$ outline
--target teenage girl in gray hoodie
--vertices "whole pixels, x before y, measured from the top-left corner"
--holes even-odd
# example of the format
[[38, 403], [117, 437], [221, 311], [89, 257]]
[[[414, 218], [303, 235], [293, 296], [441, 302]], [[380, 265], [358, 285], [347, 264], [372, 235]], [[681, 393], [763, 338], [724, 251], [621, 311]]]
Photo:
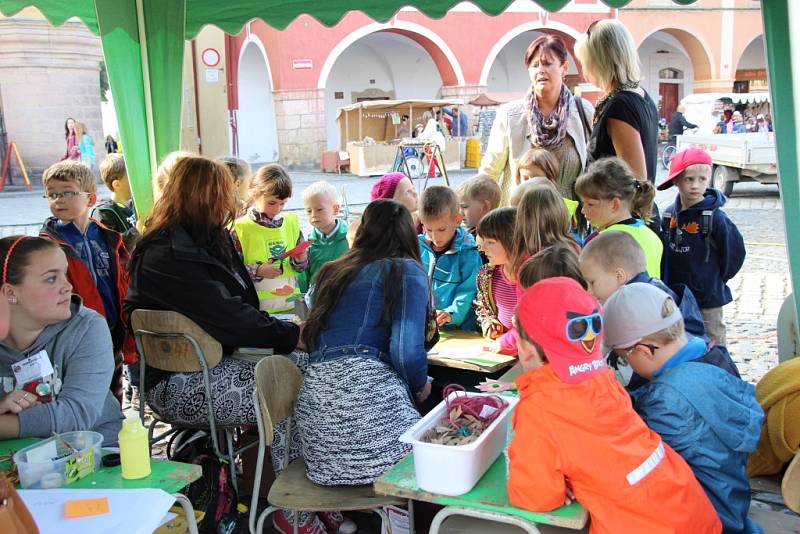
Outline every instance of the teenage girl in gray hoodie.
[[44, 238], [16, 236], [0, 239], [0, 404], [0, 439], [23, 437], [48, 437], [54, 432], [92, 430], [103, 434], [105, 446], [115, 446], [123, 415], [109, 388], [113, 370], [112, 341], [104, 318], [92, 310], [84, 308], [79, 297], [72, 294], [72, 286], [67, 280], [67, 260], [58, 245]]

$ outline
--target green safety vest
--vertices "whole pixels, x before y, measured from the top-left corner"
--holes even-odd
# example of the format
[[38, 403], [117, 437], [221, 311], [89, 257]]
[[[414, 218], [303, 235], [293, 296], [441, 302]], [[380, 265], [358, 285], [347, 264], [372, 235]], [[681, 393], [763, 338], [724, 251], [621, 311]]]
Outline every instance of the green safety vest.
[[[257, 262], [268, 263], [283, 269], [283, 275], [277, 278], [265, 279], [255, 282], [255, 286], [259, 299], [261, 310], [270, 313], [282, 313], [294, 311], [294, 302], [287, 302], [287, 298], [300, 292], [297, 281], [298, 274], [292, 267], [290, 257], [272, 263], [271, 259], [294, 247], [300, 235], [300, 229], [297, 215], [293, 213], [288, 213], [284, 215], [282, 226], [278, 228], [268, 228], [256, 223], [248, 214], [235, 221], [233, 225], [242, 248], [243, 260], [246, 265], [252, 265]], [[287, 285], [291, 286], [293, 290], [291, 295], [277, 295], [272, 291]]]
[[637, 224], [632, 225], [620, 224], [614, 224], [603, 230], [601, 233], [607, 231], [622, 231], [627, 233], [634, 237], [644, 250], [646, 259], [647, 272], [651, 277], [660, 279], [660, 270], [663, 251], [663, 243], [660, 237], [648, 227], [641, 220], [637, 220]]

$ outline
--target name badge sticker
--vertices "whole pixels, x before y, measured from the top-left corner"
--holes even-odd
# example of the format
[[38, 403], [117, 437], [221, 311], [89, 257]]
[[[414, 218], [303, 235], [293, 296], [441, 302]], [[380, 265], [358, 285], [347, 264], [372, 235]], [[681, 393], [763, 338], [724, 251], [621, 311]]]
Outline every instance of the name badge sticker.
[[54, 369], [47, 353], [44, 349], [14, 364], [12, 364], [12, 368], [18, 387], [33, 381], [40, 381], [54, 374]]

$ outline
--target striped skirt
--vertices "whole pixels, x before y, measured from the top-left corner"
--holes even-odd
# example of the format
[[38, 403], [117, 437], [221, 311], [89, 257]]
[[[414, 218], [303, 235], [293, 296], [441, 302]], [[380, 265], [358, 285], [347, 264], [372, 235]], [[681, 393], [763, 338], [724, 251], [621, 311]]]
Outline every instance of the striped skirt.
[[420, 416], [409, 394], [406, 384], [392, 368], [379, 360], [357, 357], [344, 357], [337, 359], [309, 365], [296, 407], [295, 417], [302, 442], [308, 477], [315, 483], [323, 485], [360, 485], [371, 484], [410, 452], [410, 446], [398, 441], [398, 437], [419, 420]]

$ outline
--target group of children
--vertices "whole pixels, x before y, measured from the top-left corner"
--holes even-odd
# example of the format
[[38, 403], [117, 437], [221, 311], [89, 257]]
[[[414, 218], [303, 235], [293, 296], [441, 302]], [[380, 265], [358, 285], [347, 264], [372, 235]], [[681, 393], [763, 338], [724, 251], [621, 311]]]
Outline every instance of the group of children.
[[[720, 208], [725, 196], [710, 187], [711, 159], [701, 150], [689, 149], [674, 155], [668, 177], [658, 188], [677, 186], [678, 196], [662, 217], [663, 236], [649, 227], [655, 187], [637, 179], [625, 163], [615, 157], [594, 162], [569, 190], [560, 187], [558, 162], [548, 151], [533, 149], [521, 161], [511, 206], [499, 206], [501, 195], [497, 182], [483, 176], [472, 177], [457, 189], [430, 185], [419, 198], [410, 179], [400, 173], [389, 173], [374, 183], [371, 198], [391, 198], [408, 208], [418, 226], [421, 258], [431, 283], [433, 309], [439, 327], [481, 331], [499, 353], [517, 354], [526, 372], [517, 380], [522, 399], [514, 416], [515, 438], [510, 448], [509, 494], [513, 505], [547, 511], [576, 496], [589, 510], [595, 531], [720, 532], [720, 520], [726, 532], [760, 532], [747, 517], [749, 490], [745, 469], [748, 454], [756, 445], [763, 416], [751, 386], [742, 381], [726, 349], [722, 307], [732, 299], [726, 283], [741, 267], [745, 254], [742, 236]], [[273, 313], [291, 310], [297, 294], [312, 291], [320, 267], [345, 253], [356, 227], [339, 218], [340, 201], [333, 185], [319, 181], [303, 189], [303, 204], [312, 230], [307, 243], [296, 214], [282, 211], [293, 191], [290, 175], [279, 165], [265, 165], [252, 175], [245, 162], [231, 158], [225, 161], [240, 186], [241, 210], [231, 229], [233, 241], [255, 283], [262, 310]], [[44, 173], [43, 182], [53, 215], [41, 233], [57, 241], [68, 255], [70, 281], [86, 305], [105, 315], [120, 363], [137, 361], [121, 306], [127, 289], [126, 261], [138, 235], [122, 154], [110, 154], [99, 170], [113, 198], [96, 206], [95, 178], [88, 166], [72, 161], [57, 162]], [[121, 364], [111, 387], [121, 400]]]

